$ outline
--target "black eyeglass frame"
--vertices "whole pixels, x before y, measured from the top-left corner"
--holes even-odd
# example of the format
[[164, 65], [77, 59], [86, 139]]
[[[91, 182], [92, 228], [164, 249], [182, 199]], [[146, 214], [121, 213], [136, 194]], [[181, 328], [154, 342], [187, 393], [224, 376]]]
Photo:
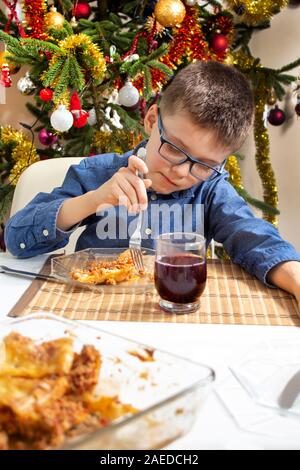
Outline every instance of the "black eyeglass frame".
[[[159, 155], [167, 161], [173, 165], [180, 165], [188, 161], [191, 163], [190, 169], [190, 173], [194, 164], [199, 164], [207, 168], [220, 175], [223, 173], [227, 160], [227, 158], [219, 165], [215, 167], [208, 164], [200, 161], [191, 156], [173, 143], [164, 137], [165, 131], [162, 120], [160, 111], [158, 108], [158, 126], [160, 137], [161, 144], [159, 148]], [[162, 146], [166, 143], [170, 145], [170, 146], [174, 148], [178, 151], [185, 155], [186, 158], [180, 163], [174, 163], [167, 159], [161, 152]], [[199, 177], [192, 173], [194, 177], [202, 181], [202, 178]]]

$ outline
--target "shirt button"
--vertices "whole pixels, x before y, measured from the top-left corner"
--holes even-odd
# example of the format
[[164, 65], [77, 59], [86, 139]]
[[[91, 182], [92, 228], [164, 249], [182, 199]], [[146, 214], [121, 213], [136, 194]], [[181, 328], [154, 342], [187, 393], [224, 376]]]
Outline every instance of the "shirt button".
[[44, 229], [43, 231], [43, 235], [46, 237], [48, 237], [49, 233], [47, 229]]
[[20, 245], [19, 245], [21, 249], [25, 249], [26, 247], [25, 243], [20, 243]]
[[152, 232], [153, 231], [149, 228], [145, 229], [145, 231], [146, 235], [150, 235]]
[[158, 200], [157, 199], [157, 195], [156, 194], [152, 194], [150, 197], [152, 201]]

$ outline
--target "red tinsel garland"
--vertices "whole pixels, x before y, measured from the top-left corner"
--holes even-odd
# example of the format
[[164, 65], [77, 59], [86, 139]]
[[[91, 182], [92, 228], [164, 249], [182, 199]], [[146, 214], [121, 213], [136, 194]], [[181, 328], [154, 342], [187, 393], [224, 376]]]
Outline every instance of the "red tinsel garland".
[[183, 60], [186, 56], [190, 61], [197, 60], [210, 60], [211, 58], [208, 48], [208, 44], [205, 40], [199, 24], [197, 20], [198, 17], [196, 8], [186, 6], [186, 15], [180, 27], [173, 30], [173, 39], [169, 48], [169, 52], [160, 60], [174, 70]]
[[25, 14], [27, 25], [27, 29], [29, 30], [29, 34], [31, 38], [42, 39], [46, 39], [47, 35], [45, 32], [45, 15], [47, 11], [47, 4], [46, 0], [23, 0], [23, 9]]
[[16, 10], [17, 0], [14, 0], [11, 2], [7, 0], [3, 0], [5, 4], [10, 11], [10, 12], [8, 16], [8, 20], [5, 26], [4, 32], [9, 33], [11, 24], [13, 20], [14, 20], [18, 28], [19, 33], [21, 37], [25, 38], [27, 36], [18, 17]]

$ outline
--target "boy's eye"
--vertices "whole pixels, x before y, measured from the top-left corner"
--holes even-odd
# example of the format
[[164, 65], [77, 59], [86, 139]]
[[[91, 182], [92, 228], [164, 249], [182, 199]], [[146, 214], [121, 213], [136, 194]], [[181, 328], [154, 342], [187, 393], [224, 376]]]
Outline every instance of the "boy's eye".
[[182, 152], [171, 145], [167, 143], [165, 143], [164, 146], [166, 151], [170, 153], [170, 154], [174, 156], [178, 156], [181, 157], [185, 155]]
[[199, 171], [201, 171], [205, 173], [210, 173], [212, 170], [209, 168], [203, 165], [197, 165]]

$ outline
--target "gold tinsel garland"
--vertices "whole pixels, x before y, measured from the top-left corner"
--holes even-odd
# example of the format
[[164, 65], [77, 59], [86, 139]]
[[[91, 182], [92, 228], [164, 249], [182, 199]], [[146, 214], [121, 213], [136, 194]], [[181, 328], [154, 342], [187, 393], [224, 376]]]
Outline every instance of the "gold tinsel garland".
[[102, 80], [106, 71], [106, 64], [103, 53], [99, 49], [85, 33], [81, 33], [79, 34], [74, 34], [59, 42], [58, 45], [61, 49], [69, 53], [75, 54], [77, 48], [84, 46], [84, 49], [82, 53], [83, 61], [85, 57], [89, 59], [92, 58], [94, 61], [94, 65], [91, 69], [91, 76], [96, 80]]
[[[256, 147], [256, 164], [258, 172], [262, 181], [264, 201], [277, 209], [278, 203], [278, 191], [274, 172], [270, 160], [270, 144], [269, 135], [264, 123], [264, 114], [266, 94], [265, 93], [265, 87], [262, 85], [260, 89], [256, 90], [255, 101], [255, 120], [254, 131]], [[276, 226], [278, 225], [277, 216], [264, 213], [264, 219]]]
[[93, 139], [92, 146], [98, 153], [112, 153], [123, 154], [124, 150], [121, 145], [120, 141], [126, 145], [128, 151], [135, 147], [140, 143], [143, 138], [140, 134], [135, 133], [123, 130], [114, 130], [114, 132], [108, 131], [99, 131], [95, 132]]
[[24, 134], [20, 131], [13, 130], [10, 126], [6, 127], [0, 127], [0, 141], [5, 145], [15, 145], [10, 156], [15, 163], [13, 167], [9, 176], [10, 183], [15, 186], [17, 183], [23, 171], [32, 164], [39, 160], [36, 149]]
[[287, 6], [288, 0], [227, 0], [227, 4], [237, 13], [242, 21], [248, 24], [254, 25], [260, 23], [270, 20], [275, 14], [279, 13], [281, 9]]
[[[265, 126], [264, 121], [264, 113], [266, 101], [266, 95], [265, 91], [266, 85], [261, 81], [255, 90], [255, 111], [254, 134], [256, 149], [256, 165], [263, 187], [263, 197], [265, 202], [275, 208], [278, 208], [278, 190], [274, 172], [270, 160], [270, 143], [268, 130]], [[234, 57], [234, 64], [238, 66], [247, 75], [254, 66], [256, 60], [240, 51], [233, 55]], [[264, 213], [264, 219], [276, 226], [278, 225], [277, 216]], [[259, 74], [260, 63], [257, 63], [256, 67]]]
[[243, 186], [241, 172], [237, 157], [234, 155], [232, 155], [228, 157], [225, 169], [229, 172], [229, 181], [235, 188], [239, 188], [241, 189], [245, 188]]
[[[89, 61], [92, 57], [94, 64], [89, 71], [93, 79], [97, 80], [101, 80], [103, 79], [107, 68], [103, 53], [101, 51], [91, 40], [85, 33], [81, 33], [72, 35], [63, 40], [59, 41], [58, 45], [62, 50], [64, 55], [77, 55], [77, 50], [81, 48], [80, 55], [81, 59], [80, 62], [85, 62], [86, 57]], [[54, 100], [55, 104], [64, 104], [69, 107], [70, 96], [68, 91], [65, 91], [63, 95], [57, 100]], [[49, 63], [48, 69], [42, 74], [41, 79], [43, 81], [47, 71], [56, 63], [58, 59], [62, 57], [62, 53], [55, 53], [52, 57]], [[52, 88], [55, 89], [60, 77], [57, 77], [52, 84]], [[79, 64], [82, 68], [82, 63]]]

